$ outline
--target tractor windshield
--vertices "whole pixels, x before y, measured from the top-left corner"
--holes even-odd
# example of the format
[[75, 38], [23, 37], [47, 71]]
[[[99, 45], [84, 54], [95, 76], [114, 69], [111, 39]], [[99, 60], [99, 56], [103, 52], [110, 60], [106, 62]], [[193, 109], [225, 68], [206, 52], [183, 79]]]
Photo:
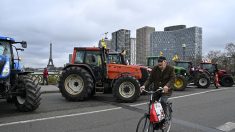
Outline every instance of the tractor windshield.
[[109, 54], [108, 57], [108, 61], [109, 63], [122, 64], [121, 62], [121, 58], [120, 58], [119, 54]]
[[215, 68], [212, 64], [208, 63], [209, 64], [203, 64], [201, 65], [203, 69], [205, 69], [209, 71], [210, 73], [214, 72]]
[[10, 57], [11, 56], [10, 47], [10, 43], [6, 42], [0, 42], [0, 55], [4, 55]]
[[176, 62], [176, 66], [186, 68], [184, 69], [189, 69], [190, 68], [190, 64], [188, 63], [182, 63], [178, 62], [177, 64]]
[[154, 67], [156, 64], [157, 66], [158, 61], [158, 57], [148, 57], [147, 60], [147, 66]]

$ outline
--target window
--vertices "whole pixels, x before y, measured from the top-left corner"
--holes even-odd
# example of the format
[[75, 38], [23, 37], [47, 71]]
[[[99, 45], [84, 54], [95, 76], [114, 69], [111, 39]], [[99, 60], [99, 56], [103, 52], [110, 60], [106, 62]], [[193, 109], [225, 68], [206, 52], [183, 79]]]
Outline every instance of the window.
[[101, 55], [100, 51], [87, 51], [85, 61], [86, 64], [94, 65], [95, 66], [100, 66], [98, 67], [102, 66], [102, 62]]
[[75, 63], [83, 63], [84, 57], [84, 55], [85, 51], [77, 51], [75, 61]]

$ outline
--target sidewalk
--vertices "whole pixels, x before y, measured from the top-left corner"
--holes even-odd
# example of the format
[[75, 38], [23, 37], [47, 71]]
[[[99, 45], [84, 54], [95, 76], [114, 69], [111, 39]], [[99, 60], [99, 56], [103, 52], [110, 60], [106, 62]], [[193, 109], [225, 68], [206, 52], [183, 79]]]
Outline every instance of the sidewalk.
[[42, 94], [49, 93], [59, 93], [59, 87], [58, 89], [57, 85], [41, 85], [41, 92]]

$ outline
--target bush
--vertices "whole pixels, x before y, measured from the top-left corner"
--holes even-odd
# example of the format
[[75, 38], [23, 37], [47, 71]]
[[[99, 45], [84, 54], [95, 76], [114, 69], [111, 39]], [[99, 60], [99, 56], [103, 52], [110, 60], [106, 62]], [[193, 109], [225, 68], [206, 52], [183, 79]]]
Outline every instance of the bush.
[[48, 84], [50, 84], [54, 85], [58, 83], [58, 76], [50, 76], [49, 74], [48, 80]]

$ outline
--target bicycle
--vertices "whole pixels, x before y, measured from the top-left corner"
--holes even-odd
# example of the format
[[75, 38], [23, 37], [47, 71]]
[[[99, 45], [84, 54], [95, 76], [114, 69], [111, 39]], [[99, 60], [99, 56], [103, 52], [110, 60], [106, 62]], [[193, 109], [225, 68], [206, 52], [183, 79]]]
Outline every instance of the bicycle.
[[150, 99], [148, 105], [148, 112], [144, 114], [144, 116], [140, 118], [140, 119], [137, 126], [136, 131], [137, 132], [150, 132], [159, 131], [159, 130], [163, 132], [169, 132], [171, 128], [172, 112], [172, 103], [168, 101], [166, 107], [165, 113], [165, 118], [161, 121], [157, 123], [154, 123], [150, 121], [150, 112], [152, 104], [155, 102], [153, 98], [153, 95], [156, 93], [160, 95], [159, 99], [156, 101], [160, 102], [162, 94], [163, 88], [160, 87], [158, 90], [154, 91], [148, 91], [144, 90], [146, 93], [150, 95]]

